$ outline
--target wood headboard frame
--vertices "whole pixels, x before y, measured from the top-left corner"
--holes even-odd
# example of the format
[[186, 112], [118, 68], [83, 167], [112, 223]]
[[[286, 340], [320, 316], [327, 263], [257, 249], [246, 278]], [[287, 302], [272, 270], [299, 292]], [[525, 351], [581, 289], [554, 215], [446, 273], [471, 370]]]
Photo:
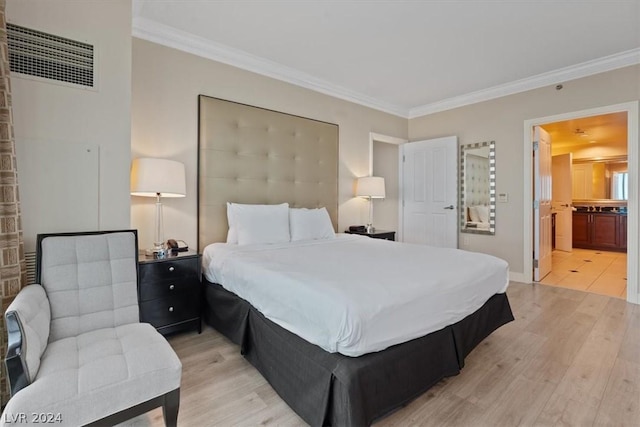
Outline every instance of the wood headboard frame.
[[198, 179], [198, 248], [200, 252], [210, 243], [226, 241], [228, 226], [226, 214], [226, 203], [274, 204], [288, 202], [291, 207], [326, 207], [335, 229], [337, 229], [338, 203], [338, 125], [201, 95], [199, 101]]

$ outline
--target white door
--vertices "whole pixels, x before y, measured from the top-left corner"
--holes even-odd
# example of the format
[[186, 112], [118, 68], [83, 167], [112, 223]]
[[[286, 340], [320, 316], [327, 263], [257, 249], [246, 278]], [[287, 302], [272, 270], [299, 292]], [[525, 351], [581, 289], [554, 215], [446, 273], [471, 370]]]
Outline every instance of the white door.
[[551, 209], [552, 187], [552, 169], [551, 140], [549, 134], [539, 126], [534, 126], [534, 133], [534, 216], [534, 280], [539, 281], [551, 271], [552, 265], [552, 226]]
[[572, 202], [573, 198], [572, 193], [573, 186], [572, 165], [572, 153], [557, 155], [552, 157], [552, 213], [556, 213], [555, 226], [555, 249], [563, 251], [572, 252]]
[[447, 137], [403, 144], [403, 242], [417, 243], [440, 247], [457, 248], [458, 240], [457, 228], [458, 220], [457, 203], [458, 199], [457, 176], [457, 136]]

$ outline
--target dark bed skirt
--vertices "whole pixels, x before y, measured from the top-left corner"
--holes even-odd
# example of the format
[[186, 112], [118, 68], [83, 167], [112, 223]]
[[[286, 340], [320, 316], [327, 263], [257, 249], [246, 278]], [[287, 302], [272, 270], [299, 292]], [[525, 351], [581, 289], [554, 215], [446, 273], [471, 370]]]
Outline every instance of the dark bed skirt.
[[313, 426], [331, 425], [336, 426], [365, 426], [414, 399], [445, 377], [456, 375], [464, 365], [464, 358], [487, 336], [502, 325], [514, 320], [506, 294], [495, 294], [478, 310], [461, 321], [420, 338], [391, 347], [386, 350], [357, 357], [350, 357], [335, 353], [329, 353], [268, 320], [247, 302], [217, 284], [212, 284], [203, 278], [206, 303], [204, 315], [205, 321], [240, 347], [242, 354], [265, 378], [275, 390], [300, 417]]

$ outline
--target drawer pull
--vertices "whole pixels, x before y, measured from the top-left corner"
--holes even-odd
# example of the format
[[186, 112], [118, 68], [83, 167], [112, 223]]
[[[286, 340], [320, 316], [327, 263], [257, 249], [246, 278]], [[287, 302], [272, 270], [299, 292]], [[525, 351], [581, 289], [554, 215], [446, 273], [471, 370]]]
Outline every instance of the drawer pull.
[[172, 307], [169, 307], [168, 311], [171, 312], [175, 311], [174, 310], [174, 307], [170, 306]]
[[175, 285], [174, 284], [170, 284], [172, 285], [169, 285], [169, 290], [173, 290], [175, 289]]
[[174, 268], [176, 267], [172, 266], [167, 269], [171, 272], [172, 272], [176, 269]]

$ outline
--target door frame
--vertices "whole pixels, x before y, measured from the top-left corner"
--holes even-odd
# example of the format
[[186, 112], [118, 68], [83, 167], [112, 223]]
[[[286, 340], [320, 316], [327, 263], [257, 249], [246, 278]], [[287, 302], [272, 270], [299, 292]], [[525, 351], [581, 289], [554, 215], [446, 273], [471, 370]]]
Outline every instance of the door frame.
[[523, 275], [526, 283], [532, 283], [533, 273], [533, 191], [532, 187], [533, 179], [533, 161], [532, 130], [534, 126], [547, 123], [567, 120], [590, 116], [619, 112], [627, 112], [627, 138], [629, 173], [629, 185], [627, 243], [627, 301], [631, 303], [640, 304], [640, 300], [638, 280], [638, 251], [640, 244], [640, 237], [638, 233], [639, 213], [639, 207], [638, 192], [640, 188], [639, 183], [639, 172], [638, 168], [640, 139], [639, 131], [640, 121], [640, 101], [629, 102], [543, 117], [524, 120], [524, 185], [523, 192], [524, 210], [523, 237], [524, 271]]
[[[535, 152], [533, 166], [537, 164], [540, 172], [538, 179], [534, 179], [532, 201], [534, 201], [533, 206], [533, 218], [532, 225], [534, 238], [533, 242], [534, 246], [533, 258], [538, 261], [538, 266], [533, 266], [533, 280], [540, 281], [550, 273], [552, 268], [552, 182], [545, 182], [545, 178], [552, 178], [552, 158], [551, 147], [552, 143], [550, 134], [541, 126], [535, 126], [532, 141], [538, 141], [538, 147]], [[536, 239], [536, 224], [538, 225], [537, 240]], [[535, 208], [536, 202], [539, 207]]]
[[371, 177], [373, 173], [373, 153], [374, 141], [379, 142], [386, 143], [398, 146], [398, 201], [398, 230], [396, 230], [396, 241], [403, 242], [403, 208], [402, 203], [404, 191], [402, 162], [403, 150], [402, 145], [409, 141], [406, 139], [400, 138], [382, 134], [371, 132], [369, 134], [369, 160], [368, 173]]

